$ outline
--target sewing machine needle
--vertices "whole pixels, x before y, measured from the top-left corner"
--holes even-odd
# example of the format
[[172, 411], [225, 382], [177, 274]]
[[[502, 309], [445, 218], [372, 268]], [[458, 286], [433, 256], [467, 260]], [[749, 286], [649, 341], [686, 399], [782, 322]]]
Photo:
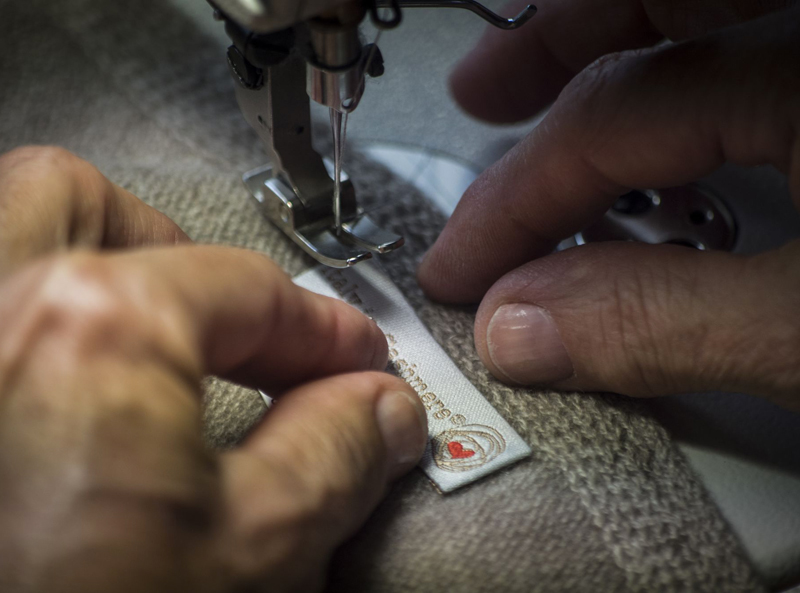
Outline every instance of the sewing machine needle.
[[338, 236], [342, 230], [341, 209], [341, 177], [343, 152], [346, 132], [347, 114], [344, 115], [344, 126], [342, 125], [343, 121], [343, 113], [331, 107], [330, 112], [330, 117], [333, 135], [334, 149], [334, 184], [333, 207], [335, 231]]

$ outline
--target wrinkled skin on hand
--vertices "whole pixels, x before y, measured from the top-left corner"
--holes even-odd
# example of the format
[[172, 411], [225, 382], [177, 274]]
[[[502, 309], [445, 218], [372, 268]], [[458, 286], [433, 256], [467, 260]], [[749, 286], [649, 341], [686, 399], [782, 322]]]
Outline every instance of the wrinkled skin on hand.
[[[800, 245], [794, 241], [781, 249], [751, 257], [697, 252], [679, 246], [620, 243], [595, 244], [550, 255], [557, 242], [589, 226], [629, 189], [668, 187], [694, 181], [728, 161], [742, 165], [772, 164], [787, 175], [794, 202], [800, 204], [800, 10], [787, 1], [721, 0], [541, 0], [537, 17], [519, 31], [502, 34], [490, 30], [454, 72], [450, 82], [456, 100], [473, 116], [496, 122], [513, 122], [531, 116], [555, 99], [542, 124], [469, 187], [448, 225], [419, 268], [419, 281], [430, 297], [452, 303], [481, 302], [475, 326], [475, 342], [483, 362], [502, 380], [516, 384], [546, 384], [565, 389], [611, 391], [637, 396], [711, 390], [742, 391], [760, 395], [793, 409], [800, 409]], [[657, 45], [666, 37], [677, 43]]]
[[[58, 148], [28, 147], [0, 156], [0, 589], [5, 592], [315, 591], [321, 587], [330, 553], [364, 521], [391, 481], [414, 466], [423, 450], [427, 432], [422, 404], [405, 383], [381, 372], [388, 356], [385, 339], [375, 324], [351, 307], [297, 288], [277, 266], [260, 254], [232, 248], [193, 245], [173, 222], [110, 182], [88, 163]], [[201, 438], [200, 379], [209, 372], [281, 395], [276, 405], [239, 448], [219, 455], [206, 449]]]

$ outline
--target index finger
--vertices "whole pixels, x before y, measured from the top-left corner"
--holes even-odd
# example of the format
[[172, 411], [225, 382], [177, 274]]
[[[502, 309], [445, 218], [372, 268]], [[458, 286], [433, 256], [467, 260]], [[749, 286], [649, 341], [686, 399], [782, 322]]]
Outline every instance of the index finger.
[[318, 295], [296, 286], [278, 266], [261, 254], [236, 248], [200, 245], [142, 249], [111, 255], [79, 251], [41, 261], [24, 269], [0, 286], [0, 327], [4, 328], [4, 344], [21, 358], [30, 358], [32, 341], [70, 345], [55, 350], [75, 368], [97, 358], [117, 358], [133, 364], [143, 361], [154, 363], [176, 377], [195, 383], [204, 375], [212, 374], [275, 393], [319, 377], [346, 372], [385, 369], [388, 348], [384, 336], [375, 323], [346, 303]]
[[550, 252], [561, 239], [577, 232], [604, 213], [622, 193], [631, 188], [665, 187], [692, 181], [714, 170], [726, 160], [746, 165], [772, 163], [786, 171], [793, 170], [793, 191], [800, 194], [800, 150], [796, 147], [800, 117], [800, 77], [791, 64], [800, 58], [800, 37], [796, 35], [800, 12], [793, 9], [695, 40], [643, 53], [612, 56], [596, 63], [570, 83], [543, 122], [527, 138], [473, 183], [419, 270], [419, 280], [430, 297], [449, 302], [476, 302], [499, 277], [524, 263]]
[[[537, 17], [518, 30], [510, 32], [489, 27], [475, 48], [455, 69], [450, 80], [452, 93], [461, 107], [474, 116], [494, 123], [511, 123], [531, 117], [552, 102], [572, 77], [597, 58], [613, 52], [650, 47], [665, 37], [674, 40], [686, 39], [754, 18], [792, 5], [791, 0], [693, 0], [677, 2], [673, 0], [537, 0]], [[509, 14], [515, 14], [529, 1], [513, 0], [507, 8]]]
[[[477, 45], [455, 68], [450, 78], [450, 89], [457, 103], [472, 116], [495, 123], [509, 123], [523, 120], [537, 113], [552, 101], [577, 72], [600, 56], [613, 52], [653, 45], [663, 37], [651, 23], [640, 0], [536, 0], [537, 16], [517, 31], [505, 31], [489, 26]], [[506, 14], [517, 14], [529, 0], [514, 0], [505, 8]]]
[[199, 356], [205, 373], [217, 375], [274, 393], [320, 377], [347, 372], [385, 369], [388, 349], [384, 335], [374, 322], [354, 308], [338, 300], [318, 295], [295, 285], [286, 273], [264, 255], [246, 250], [216, 246], [193, 246], [142, 250], [118, 256], [120, 265], [117, 277], [130, 295], [140, 295], [140, 304], [149, 310], [148, 320], [156, 320], [152, 309], [162, 303], [180, 319], [178, 337]]

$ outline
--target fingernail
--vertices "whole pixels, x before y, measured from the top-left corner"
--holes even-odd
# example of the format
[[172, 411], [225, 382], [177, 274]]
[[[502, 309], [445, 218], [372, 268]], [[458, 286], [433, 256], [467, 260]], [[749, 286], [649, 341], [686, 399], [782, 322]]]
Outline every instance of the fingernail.
[[401, 391], [384, 393], [379, 399], [376, 412], [378, 425], [389, 456], [390, 476], [394, 478], [411, 469], [420, 459], [424, 451], [427, 441], [427, 418], [423, 407], [417, 396]]
[[550, 384], [570, 378], [574, 375], [574, 368], [554, 321], [546, 310], [536, 306], [527, 304], [510, 304], [499, 307], [488, 324], [487, 341], [490, 358], [499, 371], [512, 381], [521, 384]]

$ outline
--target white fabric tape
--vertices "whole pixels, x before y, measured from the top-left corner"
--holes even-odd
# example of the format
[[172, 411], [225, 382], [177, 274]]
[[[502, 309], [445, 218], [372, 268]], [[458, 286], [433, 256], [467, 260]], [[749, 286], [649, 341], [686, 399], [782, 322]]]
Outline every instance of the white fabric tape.
[[315, 268], [295, 278], [296, 284], [314, 292], [343, 300], [373, 318], [388, 338], [391, 362], [397, 373], [415, 389], [428, 411], [429, 443], [420, 466], [441, 492], [450, 492], [530, 455], [531, 449], [466, 378], [432, 337], [398, 289], [383, 271], [374, 262], [366, 262], [348, 269]]

